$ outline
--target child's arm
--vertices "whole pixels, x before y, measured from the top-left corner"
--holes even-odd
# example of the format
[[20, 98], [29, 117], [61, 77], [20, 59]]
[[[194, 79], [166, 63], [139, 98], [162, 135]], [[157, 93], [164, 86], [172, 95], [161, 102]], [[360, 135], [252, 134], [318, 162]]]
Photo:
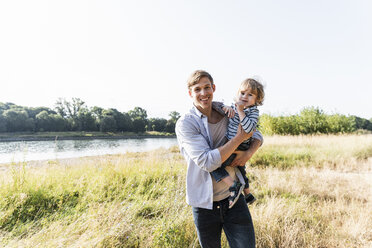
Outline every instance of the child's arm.
[[239, 116], [240, 122], [242, 127], [245, 132], [249, 133], [255, 130], [256, 129], [259, 115], [259, 111], [257, 107], [255, 106], [249, 108], [249, 110], [244, 111], [244, 109], [241, 104], [240, 106], [237, 102], [237, 112]]

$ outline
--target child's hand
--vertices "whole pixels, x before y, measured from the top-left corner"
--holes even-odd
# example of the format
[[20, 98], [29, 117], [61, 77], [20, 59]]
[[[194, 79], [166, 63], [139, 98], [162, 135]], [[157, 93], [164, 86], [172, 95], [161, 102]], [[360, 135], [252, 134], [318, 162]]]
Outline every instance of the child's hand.
[[236, 104], [235, 104], [238, 111], [243, 111], [245, 106], [245, 103], [241, 101], [237, 101]]
[[223, 106], [222, 109], [229, 118], [233, 118], [235, 114], [235, 112], [232, 108], [227, 106]]

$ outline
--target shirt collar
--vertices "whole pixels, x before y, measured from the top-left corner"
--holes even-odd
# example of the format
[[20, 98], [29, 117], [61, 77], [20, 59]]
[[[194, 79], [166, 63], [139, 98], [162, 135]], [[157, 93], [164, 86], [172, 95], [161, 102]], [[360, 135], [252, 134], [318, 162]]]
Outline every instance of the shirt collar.
[[198, 117], [203, 118], [205, 115], [200, 112], [196, 107], [197, 106], [193, 105], [193, 109], [195, 113]]
[[[206, 117], [206, 115], [205, 115], [199, 111], [195, 105], [193, 105], [193, 109], [196, 115], [201, 118]], [[217, 105], [221, 103], [217, 102], [212, 102], [212, 109], [217, 110], [215, 111], [220, 112], [218, 111], [218, 107]]]

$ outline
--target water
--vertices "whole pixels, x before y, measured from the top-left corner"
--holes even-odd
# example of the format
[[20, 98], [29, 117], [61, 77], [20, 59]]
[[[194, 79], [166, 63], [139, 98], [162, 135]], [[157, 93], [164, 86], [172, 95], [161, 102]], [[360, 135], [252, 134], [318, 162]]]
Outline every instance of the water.
[[152, 150], [163, 147], [164, 149], [178, 144], [176, 138], [145, 138], [143, 139], [106, 139], [84, 140], [70, 140], [48, 141], [30, 141], [8, 142], [0, 142], [0, 163], [19, 162], [25, 161], [57, 159], [99, 155], [112, 154], [116, 154], [128, 152], [140, 152]]

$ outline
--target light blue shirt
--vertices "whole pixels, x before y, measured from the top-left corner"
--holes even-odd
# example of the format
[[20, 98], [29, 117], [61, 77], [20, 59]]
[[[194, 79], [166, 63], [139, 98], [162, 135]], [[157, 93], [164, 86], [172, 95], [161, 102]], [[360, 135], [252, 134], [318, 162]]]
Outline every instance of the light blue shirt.
[[[203, 115], [194, 105], [193, 108], [179, 119], [176, 124], [176, 134], [180, 150], [188, 165], [186, 179], [186, 201], [190, 206], [208, 209], [213, 209], [213, 186], [212, 179], [210, 172], [220, 167], [221, 165], [221, 157], [218, 149], [212, 149], [213, 145], [209, 130], [207, 116]], [[235, 168], [236, 173], [241, 183], [245, 183], [239, 170]], [[263, 139], [261, 134], [257, 131], [253, 135], [253, 137], [262, 141]]]

